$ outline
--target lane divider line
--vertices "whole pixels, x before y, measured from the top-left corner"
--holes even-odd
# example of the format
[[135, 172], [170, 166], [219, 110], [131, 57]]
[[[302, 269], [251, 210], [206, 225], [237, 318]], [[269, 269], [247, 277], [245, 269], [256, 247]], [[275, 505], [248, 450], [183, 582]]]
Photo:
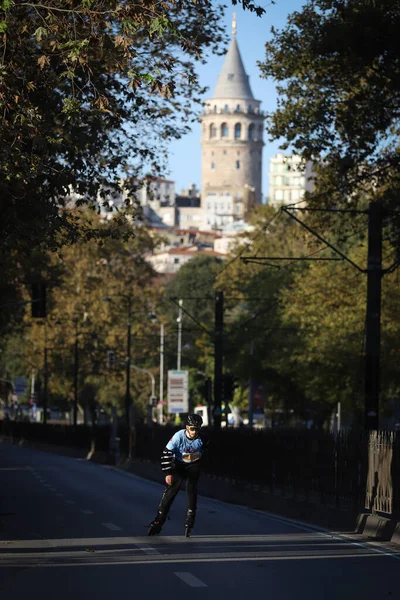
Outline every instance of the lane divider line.
[[81, 509], [81, 512], [84, 514], [89, 515], [93, 515], [94, 513], [93, 511], [86, 509]]
[[108, 529], [114, 531], [120, 531], [123, 529], [117, 526], [112, 523], [104, 523], [103, 521], [102, 525]]
[[174, 572], [174, 574], [188, 585], [191, 587], [208, 587], [207, 584], [206, 584], [196, 577], [190, 573], [188, 572]]

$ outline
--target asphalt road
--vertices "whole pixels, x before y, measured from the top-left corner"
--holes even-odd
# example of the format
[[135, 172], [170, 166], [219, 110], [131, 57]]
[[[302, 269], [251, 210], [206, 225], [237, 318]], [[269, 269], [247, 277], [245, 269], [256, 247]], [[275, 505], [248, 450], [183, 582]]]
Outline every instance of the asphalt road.
[[400, 599], [400, 547], [368, 542], [361, 538], [323, 532], [255, 511], [204, 498], [199, 499], [197, 524], [190, 539], [183, 537], [183, 526], [186, 501], [184, 490], [178, 495], [162, 534], [154, 537], [146, 537], [147, 526], [154, 516], [162, 490], [160, 485], [109, 467], [16, 446], [0, 445], [0, 600], [26, 600], [31, 597], [43, 600], [75, 600], [154, 599], [171, 600], [189, 593], [191, 598], [226, 599], [233, 600], [256, 596], [273, 600], [356, 600]]

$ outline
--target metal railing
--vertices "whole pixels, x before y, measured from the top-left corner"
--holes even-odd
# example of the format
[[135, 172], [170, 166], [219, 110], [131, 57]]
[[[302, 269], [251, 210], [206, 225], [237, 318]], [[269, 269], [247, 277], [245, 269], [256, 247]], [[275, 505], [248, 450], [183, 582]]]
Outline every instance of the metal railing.
[[[204, 434], [211, 444], [203, 459], [203, 469], [206, 473], [245, 485], [249, 484], [267, 492], [285, 497], [357, 511], [366, 509], [383, 515], [400, 518], [400, 432], [342, 433], [335, 438], [332, 434], [313, 431], [279, 430], [255, 431], [229, 428], [217, 432], [205, 429]], [[0, 421], [0, 435], [5, 439], [24, 439], [60, 445], [89, 448], [94, 442], [97, 451], [108, 452], [110, 445], [110, 426], [80, 426], [46, 425], [38, 423]], [[136, 423], [134, 454], [136, 458], [158, 462], [163, 449], [177, 427], [154, 425], [150, 427]], [[127, 428], [120, 424], [119, 431], [121, 453], [127, 455], [129, 439]]]

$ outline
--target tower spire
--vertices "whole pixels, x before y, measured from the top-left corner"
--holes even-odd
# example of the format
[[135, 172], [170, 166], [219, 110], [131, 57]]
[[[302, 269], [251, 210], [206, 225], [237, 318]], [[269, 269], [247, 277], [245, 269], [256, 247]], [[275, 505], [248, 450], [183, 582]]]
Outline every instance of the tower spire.
[[232, 24], [232, 36], [236, 36], [237, 31], [237, 27], [236, 12], [233, 13]]

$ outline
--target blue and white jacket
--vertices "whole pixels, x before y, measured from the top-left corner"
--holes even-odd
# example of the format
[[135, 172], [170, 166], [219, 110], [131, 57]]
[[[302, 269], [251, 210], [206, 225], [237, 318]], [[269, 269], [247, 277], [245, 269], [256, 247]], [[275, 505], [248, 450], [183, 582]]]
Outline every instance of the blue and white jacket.
[[192, 440], [187, 437], [185, 428], [174, 434], [172, 438], [169, 441], [161, 456], [161, 468], [166, 473], [173, 470], [174, 461], [188, 465], [200, 460], [204, 451], [203, 442], [199, 436]]

